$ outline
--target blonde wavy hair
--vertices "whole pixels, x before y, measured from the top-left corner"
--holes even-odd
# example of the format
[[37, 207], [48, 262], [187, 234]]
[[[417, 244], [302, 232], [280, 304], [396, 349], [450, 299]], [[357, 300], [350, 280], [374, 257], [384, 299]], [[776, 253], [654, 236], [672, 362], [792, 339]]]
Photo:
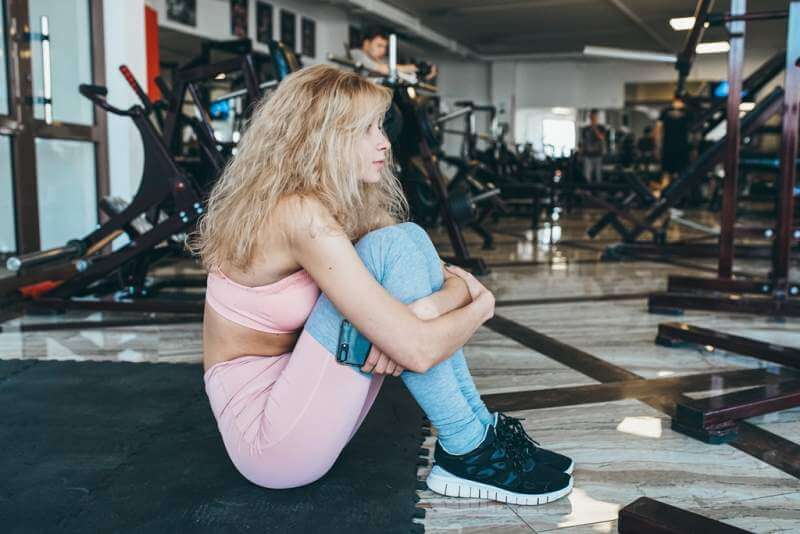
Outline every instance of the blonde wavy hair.
[[382, 117], [391, 104], [392, 92], [353, 73], [324, 65], [316, 65], [301, 70], [285, 78], [274, 93], [259, 102], [237, 147], [237, 151], [211, 191], [204, 216], [187, 242], [189, 249], [200, 257], [204, 266], [210, 270], [225, 263], [246, 271], [254, 259], [258, 237], [265, 221], [283, 198], [289, 195], [314, 196], [327, 208], [352, 241], [372, 230], [407, 218], [408, 208], [400, 183], [394, 175], [390, 149], [386, 150], [386, 161], [378, 183], [365, 183], [360, 179], [364, 172], [357, 149], [372, 122]]

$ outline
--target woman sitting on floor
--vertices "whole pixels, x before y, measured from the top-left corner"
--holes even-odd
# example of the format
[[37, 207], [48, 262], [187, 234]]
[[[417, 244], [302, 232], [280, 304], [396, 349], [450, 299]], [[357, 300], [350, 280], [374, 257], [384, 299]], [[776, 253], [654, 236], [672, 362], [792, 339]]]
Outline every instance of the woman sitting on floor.
[[[443, 265], [425, 231], [413, 223], [401, 223], [407, 210], [400, 185], [393, 173], [390, 146], [382, 130], [382, 119], [392, 100], [392, 92], [354, 74], [319, 64], [290, 75], [255, 111], [237, 153], [214, 188], [192, 246], [209, 270], [203, 336], [206, 391], [229, 457], [245, 478], [267, 488], [288, 488], [308, 484], [325, 475], [367, 415], [386, 375], [398, 375], [438, 431], [434, 468], [426, 481], [432, 490], [446, 495], [480, 497], [522, 504], [546, 503], [570, 493], [572, 460], [536, 446], [516, 419], [488, 412], [472, 380], [461, 347], [494, 312], [494, 296], [472, 276], [459, 268]], [[335, 358], [341, 325], [345, 318], [373, 345], [363, 367], [340, 364]]]

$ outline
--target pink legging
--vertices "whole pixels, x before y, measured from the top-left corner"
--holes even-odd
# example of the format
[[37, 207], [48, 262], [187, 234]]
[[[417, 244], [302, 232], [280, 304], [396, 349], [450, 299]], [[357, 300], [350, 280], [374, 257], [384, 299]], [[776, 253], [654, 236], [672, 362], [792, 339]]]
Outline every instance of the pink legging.
[[331, 468], [345, 446], [356, 432], [369, 411], [383, 383], [383, 375], [364, 376], [345, 365], [338, 364], [330, 353], [307, 332], [303, 330], [293, 352], [274, 357], [246, 356], [213, 365], [204, 375], [205, 388], [227, 451], [236, 468], [245, 478], [260, 486], [277, 489], [301, 486], [318, 480]]

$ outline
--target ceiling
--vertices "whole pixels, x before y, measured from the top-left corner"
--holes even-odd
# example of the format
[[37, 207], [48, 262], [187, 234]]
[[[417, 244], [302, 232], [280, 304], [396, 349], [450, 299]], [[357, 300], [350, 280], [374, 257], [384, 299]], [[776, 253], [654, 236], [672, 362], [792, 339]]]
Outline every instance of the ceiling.
[[[568, 53], [580, 52], [586, 45], [602, 46], [661, 52], [678, 52], [688, 32], [673, 31], [668, 22], [671, 17], [692, 16], [697, 0], [395, 0], [388, 0], [389, 3], [421, 19], [422, 23], [463, 44], [482, 55], [494, 56], [501, 55]], [[774, 51], [785, 47], [786, 20], [750, 22], [747, 27], [747, 50]], [[786, 8], [790, 0], [749, 0], [751, 12]], [[722, 40], [725, 36], [723, 28], [710, 28], [703, 41]], [[729, 0], [717, 0], [714, 12], [729, 10]]]

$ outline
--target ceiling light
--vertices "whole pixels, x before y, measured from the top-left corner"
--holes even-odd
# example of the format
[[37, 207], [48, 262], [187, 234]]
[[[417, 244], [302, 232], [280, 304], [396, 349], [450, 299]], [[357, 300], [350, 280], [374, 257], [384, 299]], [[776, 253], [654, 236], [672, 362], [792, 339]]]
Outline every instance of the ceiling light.
[[739, 110], [742, 111], [747, 112], [752, 111], [755, 107], [756, 106], [755, 102], [741, 102], [739, 106]]
[[215, 80], [225, 80], [226, 78], [226, 74], [224, 73], [220, 73], [215, 76]]
[[726, 41], [718, 41], [714, 42], [701, 43], [697, 45], [696, 50], [697, 54], [727, 53], [730, 49], [730, 43]]
[[582, 53], [587, 56], [644, 61], [656, 62], [675, 63], [676, 59], [675, 55], [644, 51], [595, 46], [585, 46]]
[[[695, 22], [695, 17], [680, 17], [676, 18], [669, 19], [669, 24], [674, 30], [679, 31], [684, 31], [693, 29]], [[709, 27], [709, 23], [705, 21], [704, 27], [707, 28]]]
[[572, 110], [571, 108], [561, 107], [554, 107], [550, 109], [552, 113], [558, 115], [572, 115]]

